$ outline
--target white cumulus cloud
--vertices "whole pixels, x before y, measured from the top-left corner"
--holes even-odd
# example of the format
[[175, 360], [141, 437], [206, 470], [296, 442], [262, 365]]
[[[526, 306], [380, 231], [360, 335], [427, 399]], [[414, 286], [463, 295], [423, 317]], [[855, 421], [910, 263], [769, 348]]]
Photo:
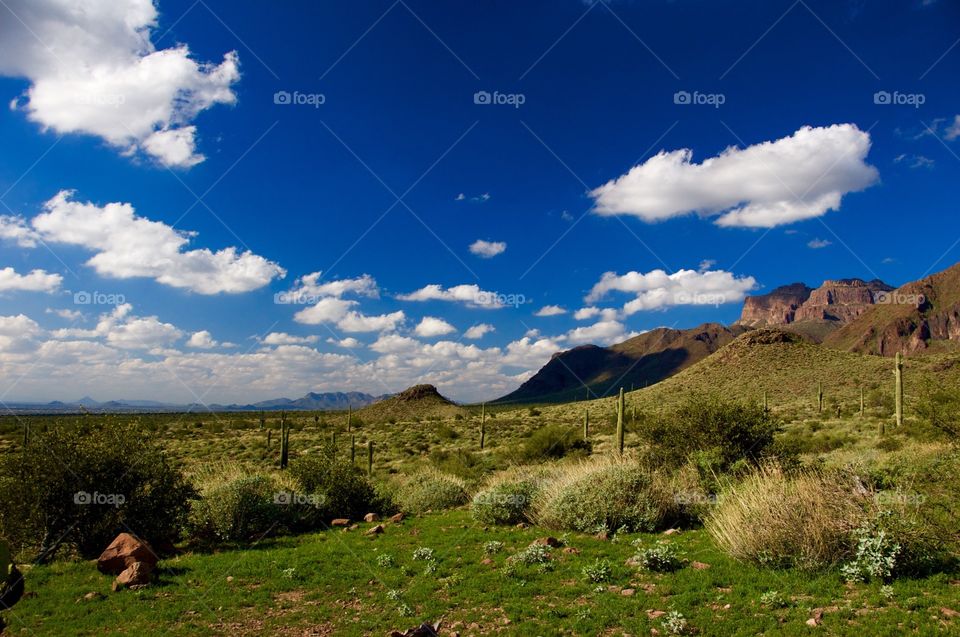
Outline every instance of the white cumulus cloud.
[[870, 136], [851, 123], [824, 127], [804, 127], [787, 137], [742, 148], [729, 148], [716, 156], [694, 164], [691, 149], [663, 151], [619, 177], [591, 191], [595, 204], [594, 211], [601, 215], [632, 215], [651, 223], [691, 213], [707, 216], [720, 215], [716, 222], [719, 226], [772, 227], [817, 217], [839, 208], [844, 194], [864, 190], [878, 180], [878, 171], [865, 162], [871, 143]]
[[232, 104], [237, 100], [231, 86], [240, 78], [237, 52], [227, 52], [219, 64], [194, 61], [186, 44], [158, 50], [151, 40], [159, 16], [153, 0], [7, 0], [4, 4], [4, 17], [0, 22], [0, 75], [26, 78], [30, 84], [26, 92], [12, 104], [45, 129], [97, 136], [126, 154], [142, 151], [167, 167], [189, 167], [205, 159], [196, 149], [196, 127], [189, 124], [199, 113], [217, 104]]
[[507, 248], [506, 242], [493, 242], [479, 239], [472, 243], [469, 247], [470, 252], [475, 255], [485, 258], [491, 258], [503, 253]]
[[187, 341], [186, 343], [187, 347], [198, 349], [212, 349], [220, 344], [215, 340], [213, 338], [210, 332], [206, 330], [202, 330], [193, 333]]
[[482, 323], [473, 326], [466, 330], [464, 334], [465, 339], [477, 340], [482, 338], [488, 333], [495, 331], [495, 326], [488, 324]]
[[566, 314], [567, 310], [557, 305], [547, 305], [538, 310], [534, 315], [538, 317], [547, 317], [561, 315]]
[[80, 246], [96, 253], [86, 263], [103, 276], [118, 278], [148, 277], [162, 284], [203, 294], [236, 293], [251, 291], [267, 285], [272, 279], [285, 276], [286, 271], [279, 265], [249, 251], [242, 252], [232, 246], [215, 252], [205, 248], [185, 249], [193, 235], [179, 231], [164, 223], [138, 216], [130, 203], [109, 203], [103, 206], [75, 201], [71, 191], [62, 191], [44, 204], [43, 212], [32, 219], [31, 226], [37, 236], [48, 242]]
[[[586, 298], [587, 303], [598, 301], [612, 291], [624, 292], [636, 295], [635, 299], [624, 304], [623, 315], [629, 316], [639, 311], [658, 309], [681, 305], [717, 305], [742, 301], [748, 292], [758, 287], [756, 280], [751, 276], [739, 277], [723, 270], [709, 271], [680, 270], [672, 274], [657, 269], [647, 273], [631, 272], [621, 275], [611, 272], [604, 273]], [[580, 316], [586, 319], [586, 311]]]
[[313, 335], [302, 337], [296, 336], [283, 332], [271, 332], [262, 339], [262, 343], [268, 345], [282, 345], [305, 344], [315, 343], [319, 338]]
[[437, 284], [430, 284], [412, 293], [398, 295], [397, 298], [402, 301], [411, 301], [422, 302], [435, 300], [461, 303], [474, 308], [497, 309], [505, 307], [504, 296], [496, 292], [482, 290], [477, 284], [463, 284], [447, 288]]
[[11, 267], [0, 268], [0, 292], [9, 291], [33, 291], [50, 293], [59, 289], [63, 279], [61, 275], [44, 271], [40, 269], [36, 269], [26, 274], [19, 274]]
[[423, 318], [413, 331], [420, 337], [427, 338], [446, 335], [455, 332], [456, 328], [446, 321], [440, 318], [427, 316]]

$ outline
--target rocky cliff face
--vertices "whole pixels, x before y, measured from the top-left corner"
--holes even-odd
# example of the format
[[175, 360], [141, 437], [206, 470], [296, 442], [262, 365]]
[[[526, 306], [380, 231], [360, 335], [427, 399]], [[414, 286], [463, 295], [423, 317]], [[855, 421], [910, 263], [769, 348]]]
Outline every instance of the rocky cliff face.
[[823, 322], [844, 325], [857, 319], [876, 303], [879, 295], [891, 291], [892, 287], [878, 280], [868, 282], [858, 279], [827, 280], [820, 288], [812, 289], [801, 283], [780, 287], [768, 294], [746, 298], [739, 323], [754, 327], [810, 322]]
[[811, 292], [809, 297], [796, 312], [794, 321], [830, 321], [846, 324], [858, 318], [876, 303], [877, 294], [891, 291], [892, 287], [878, 280], [867, 282], [857, 279], [842, 279], [844, 280], [827, 281], [819, 288]]
[[790, 285], [782, 286], [765, 295], [750, 296], [746, 298], [739, 323], [746, 326], [757, 327], [767, 325], [784, 325], [794, 322], [796, 310], [810, 297], [813, 290], [802, 283], [795, 283]]

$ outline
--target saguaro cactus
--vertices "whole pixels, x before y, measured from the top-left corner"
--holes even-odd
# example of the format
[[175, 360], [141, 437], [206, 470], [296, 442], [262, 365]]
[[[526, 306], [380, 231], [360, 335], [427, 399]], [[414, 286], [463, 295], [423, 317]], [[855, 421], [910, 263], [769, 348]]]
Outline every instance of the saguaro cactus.
[[348, 405], [347, 426], [347, 432], [351, 432], [352, 416], [352, 406]]
[[272, 435], [272, 430], [268, 428], [267, 433], [267, 449], [270, 449], [271, 445]]
[[259, 421], [259, 427], [261, 431], [264, 429], [265, 425], [265, 416], [263, 411], [260, 412]]
[[768, 413], [769, 411], [768, 400], [767, 392], [765, 389], [763, 392], [762, 404], [764, 413]]
[[355, 461], [356, 445], [356, 439], [355, 435], [351, 434], [351, 441], [350, 460], [352, 465]]
[[622, 454], [624, 449], [624, 414], [625, 408], [624, 391], [621, 386], [618, 398], [617, 407], [617, 431], [616, 429], [617, 446], [618, 452]]
[[374, 444], [372, 440], [367, 442], [368, 452], [368, 476], [372, 476], [373, 470]]
[[285, 412], [282, 412], [281, 419], [281, 439], [280, 462], [280, 468], [285, 469], [288, 463], [289, 447], [289, 427], [286, 421]]
[[895, 377], [895, 404], [896, 426], [900, 427], [903, 423], [903, 385], [902, 381], [903, 371], [903, 364], [901, 352], [897, 352], [895, 360], [895, 367], [894, 371]]
[[29, 423], [24, 422], [23, 439], [23, 446], [26, 447], [28, 446], [30, 437], [30, 427]]
[[480, 436], [480, 450], [483, 450], [485, 445], [485, 403], [482, 403], [481, 408]]
[[589, 437], [589, 411], [585, 407], [584, 411], [583, 428], [583, 437], [586, 442]]
[[823, 387], [822, 382], [818, 382], [818, 391], [817, 395], [818, 401], [818, 412], [822, 413], [824, 404], [824, 400]]

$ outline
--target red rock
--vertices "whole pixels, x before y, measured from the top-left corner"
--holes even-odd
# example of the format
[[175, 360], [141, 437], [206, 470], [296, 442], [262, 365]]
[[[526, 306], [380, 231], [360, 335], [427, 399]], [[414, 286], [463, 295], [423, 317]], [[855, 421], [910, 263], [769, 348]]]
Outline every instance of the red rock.
[[150, 574], [154, 567], [146, 562], [134, 562], [117, 576], [112, 585], [112, 590], [116, 591], [125, 588], [135, 589], [143, 587], [149, 584], [150, 580]]
[[492, 559], [490, 558], [484, 558], [481, 562], [481, 564], [487, 565], [491, 565], [494, 563]]
[[375, 513], [369, 513], [364, 516], [364, 521], [368, 523], [377, 522], [380, 520], [380, 516]]
[[562, 549], [562, 552], [566, 554], [578, 555], [582, 552], [580, 550], [574, 547], [566, 547]]
[[953, 618], [960, 617], [960, 612], [959, 612], [947, 607], [943, 607], [939, 609], [943, 615], [949, 618]]
[[99, 557], [97, 561], [97, 569], [104, 574], [118, 575], [134, 563], [140, 562], [148, 564], [151, 570], [156, 565], [158, 558], [148, 543], [128, 533], [121, 533], [115, 538]]
[[404, 513], [401, 512], [394, 515], [389, 518], [389, 522], [394, 523], [398, 523], [403, 521], [405, 516], [404, 517]]
[[540, 545], [554, 548], [558, 548], [562, 545], [561, 541], [554, 537], [548, 537], [536, 538], [530, 545]]
[[656, 610], [647, 610], [646, 613], [649, 619], [654, 620], [666, 615], [666, 611]]
[[704, 563], [698, 561], [694, 561], [691, 565], [692, 568], [696, 570], [705, 570], [710, 568], [712, 565]]
[[346, 527], [350, 525], [350, 520], [343, 518], [339, 518], [337, 519], [333, 519], [330, 525], [333, 527]]
[[680, 529], [675, 528], [671, 528], [664, 531], [663, 531], [662, 535], [670, 536], [671, 535], [677, 534], [681, 532]]
[[626, 588], [621, 590], [620, 594], [623, 596], [632, 596], [636, 593], [635, 589], [631, 588]]
[[365, 532], [365, 535], [371, 536], [384, 533], [384, 529], [383, 525], [377, 525], [372, 527]]

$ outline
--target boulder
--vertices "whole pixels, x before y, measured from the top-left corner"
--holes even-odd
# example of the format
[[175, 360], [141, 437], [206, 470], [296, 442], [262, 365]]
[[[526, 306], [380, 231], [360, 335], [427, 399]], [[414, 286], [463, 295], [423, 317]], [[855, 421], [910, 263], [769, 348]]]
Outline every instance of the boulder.
[[375, 513], [369, 513], [364, 516], [364, 521], [368, 523], [376, 522], [380, 521], [380, 516]]
[[97, 561], [97, 567], [100, 572], [105, 574], [118, 575], [135, 563], [143, 563], [148, 565], [151, 571], [156, 565], [158, 558], [148, 543], [128, 533], [121, 533], [115, 538], [99, 557]]
[[119, 574], [113, 583], [112, 588], [115, 592], [123, 588], [135, 589], [143, 587], [149, 584], [150, 580], [150, 574], [153, 570], [153, 566], [146, 562], [134, 562]]
[[350, 520], [343, 518], [339, 518], [337, 519], [333, 519], [330, 524], [333, 527], [348, 527], [350, 524]]
[[384, 533], [384, 526], [379, 524], [373, 527], [372, 527], [365, 532], [365, 535], [371, 536]]
[[559, 548], [562, 544], [560, 540], [554, 537], [547, 536], [535, 539], [531, 544], [534, 545], [540, 545], [553, 548]]
[[392, 523], [398, 523], [403, 521], [405, 517], [404, 513], [400, 512], [390, 517], [389, 520]]

